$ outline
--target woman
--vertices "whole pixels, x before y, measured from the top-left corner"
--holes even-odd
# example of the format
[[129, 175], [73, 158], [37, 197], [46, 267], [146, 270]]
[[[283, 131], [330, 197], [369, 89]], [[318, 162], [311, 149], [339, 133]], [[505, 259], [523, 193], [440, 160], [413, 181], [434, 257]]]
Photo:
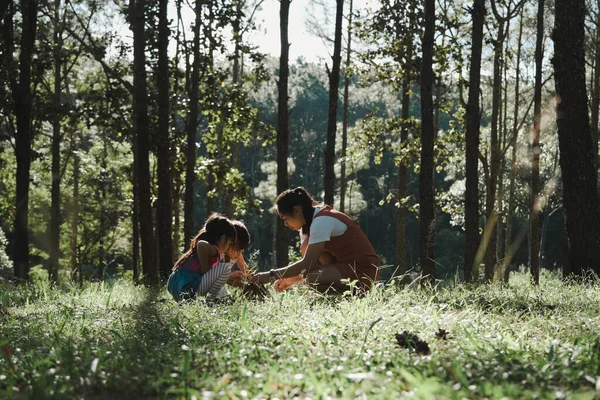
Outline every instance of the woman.
[[[357, 281], [357, 288], [367, 292], [379, 278], [380, 260], [366, 236], [354, 221], [348, 216], [325, 205], [317, 203], [303, 186], [280, 193], [276, 200], [277, 212], [288, 228], [300, 231], [302, 260], [282, 268], [254, 275], [258, 283], [265, 283], [271, 280], [296, 277], [304, 275], [310, 284], [314, 285], [317, 290], [323, 292], [331, 288], [339, 292], [343, 292], [349, 289], [348, 282]], [[286, 282], [297, 283], [300, 278], [278, 281], [275, 289], [285, 290]]]

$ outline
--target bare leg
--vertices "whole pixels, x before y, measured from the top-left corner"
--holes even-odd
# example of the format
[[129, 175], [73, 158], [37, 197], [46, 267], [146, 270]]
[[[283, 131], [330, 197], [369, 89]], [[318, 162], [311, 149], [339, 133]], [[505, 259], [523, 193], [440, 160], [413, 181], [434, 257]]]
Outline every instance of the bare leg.
[[318, 291], [324, 293], [331, 290], [335, 292], [342, 293], [350, 289], [345, 283], [341, 282], [343, 278], [338, 269], [332, 265], [327, 265], [307, 274], [307, 281]]

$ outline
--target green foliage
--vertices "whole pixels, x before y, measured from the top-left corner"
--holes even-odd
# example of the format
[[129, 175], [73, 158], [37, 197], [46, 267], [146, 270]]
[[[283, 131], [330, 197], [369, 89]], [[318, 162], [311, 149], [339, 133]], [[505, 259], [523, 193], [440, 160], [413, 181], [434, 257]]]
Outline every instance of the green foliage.
[[[380, 288], [362, 298], [345, 299], [318, 295], [300, 286], [257, 303], [236, 296], [234, 303], [210, 308], [201, 300], [178, 306], [164, 290], [155, 291], [120, 281], [77, 288], [66, 284], [59, 288], [40, 285], [16, 286], [0, 283], [0, 396], [46, 398], [105, 397], [117, 394], [130, 397], [162, 397], [184, 398], [210, 396], [222, 398], [327, 397], [384, 399], [410, 397], [424, 399], [501, 398], [565, 398], [596, 399], [600, 372], [600, 359], [598, 355], [600, 294], [599, 286], [560, 282], [559, 277], [543, 272], [540, 288], [531, 285], [527, 273], [513, 273], [510, 286], [500, 284], [476, 288], [454, 284], [431, 291], [418, 289], [418, 281], [404, 289], [391, 285]], [[426, 356], [398, 346], [394, 334], [409, 331], [428, 343], [432, 353]]]
[[6, 253], [6, 249], [8, 242], [1, 226], [0, 228], [0, 275], [8, 275], [8, 273], [12, 271], [13, 266], [11, 261], [8, 257]]

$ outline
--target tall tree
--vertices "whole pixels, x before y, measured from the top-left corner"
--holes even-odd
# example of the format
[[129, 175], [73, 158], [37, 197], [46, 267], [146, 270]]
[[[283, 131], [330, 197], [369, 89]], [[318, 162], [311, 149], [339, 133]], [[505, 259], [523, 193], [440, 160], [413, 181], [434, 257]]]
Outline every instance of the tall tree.
[[157, 225], [159, 268], [161, 279], [167, 279], [173, 264], [172, 255], [172, 239], [171, 235], [172, 217], [171, 208], [172, 204], [171, 193], [170, 151], [169, 118], [169, 80], [168, 55], [169, 33], [167, 9], [168, 0], [159, 0], [158, 67], [157, 75], [158, 89], [158, 114], [157, 153], [158, 194], [157, 205]]
[[341, 160], [340, 183], [340, 201], [339, 210], [344, 212], [345, 208], [345, 201], [347, 184], [346, 179], [346, 167], [347, 145], [347, 138], [349, 110], [349, 90], [351, 74], [350, 70], [351, 56], [352, 30], [353, 8], [353, 0], [349, 0], [349, 4], [347, 32], [346, 53], [346, 60], [344, 78], [343, 109], [342, 138]]
[[487, 245], [485, 249], [485, 279], [488, 283], [493, 280], [496, 262], [497, 236], [495, 232], [499, 215], [496, 206], [498, 184], [503, 158], [499, 119], [501, 118], [502, 74], [504, 59], [504, 45], [511, 19], [515, 16], [521, 5], [517, 5], [512, 8], [510, 3], [506, 9], [506, 15], [501, 15], [498, 9], [497, 0], [491, 0], [493, 13], [497, 22], [497, 35], [494, 41], [494, 50], [492, 100], [490, 146], [488, 168], [489, 172], [486, 182], [486, 237]]
[[510, 268], [508, 261], [512, 256], [510, 252], [512, 237], [513, 218], [515, 206], [515, 184], [517, 173], [517, 141], [519, 128], [518, 125], [519, 110], [520, 92], [520, 69], [522, 53], [523, 18], [524, 10], [522, 10], [520, 19], [517, 46], [515, 74], [514, 104], [513, 115], [512, 137], [511, 144], [511, 164], [509, 186], [509, 195], [507, 211], [506, 224], [505, 251], [504, 257], [505, 261], [504, 265], [503, 278], [506, 284], [509, 280]]
[[[278, 97], [277, 142], [277, 192], [280, 193], [289, 188], [288, 174], [289, 121], [288, 98], [289, 56], [289, 41], [288, 37], [289, 15], [289, 9], [291, 0], [280, 0], [280, 35], [281, 51], [279, 63]], [[288, 253], [288, 244], [286, 228], [282, 219], [278, 218], [276, 224], [275, 255], [275, 263], [277, 267], [286, 266], [289, 260]]]
[[69, 231], [70, 247], [71, 279], [75, 282], [78, 278], [80, 285], [83, 281], [83, 277], [79, 257], [79, 249], [78, 245], [79, 235], [78, 229], [80, 204], [79, 193], [80, 165], [80, 155], [76, 152], [73, 157], [73, 191], [70, 209], [70, 233]]
[[540, 165], [539, 165], [541, 149], [540, 142], [541, 120], [542, 82], [544, 18], [544, 0], [538, 0], [537, 23], [535, 58], [536, 67], [535, 72], [534, 103], [534, 116], [531, 147], [531, 188], [530, 211], [530, 270], [533, 283], [539, 285], [540, 265], [540, 210]]
[[483, 42], [483, 29], [485, 17], [485, 0], [474, 0], [472, 10], [473, 30], [472, 28], [471, 61], [469, 76], [469, 95], [466, 110], [466, 160], [465, 209], [465, 234], [464, 257], [464, 277], [467, 282], [474, 280], [473, 273], [478, 267], [476, 258], [479, 245], [479, 195], [478, 184], [479, 178], [478, 165], [480, 125], [481, 120], [479, 100], [481, 69], [481, 62]]
[[591, 122], [592, 142], [594, 149], [596, 169], [598, 169], [598, 150], [599, 132], [600, 96], [600, 1], [596, 1], [596, 6], [594, 11], [592, 7], [588, 7], [589, 13], [595, 16], [595, 29], [594, 46], [593, 75], [591, 101]]
[[[407, 209], [404, 199], [406, 195], [408, 171], [408, 161], [402, 158], [399, 163], [398, 172], [398, 188], [397, 199], [398, 205], [396, 217], [396, 255], [395, 259], [397, 268], [397, 274], [401, 276], [405, 275], [408, 269], [406, 255], [407, 250], [406, 237], [406, 223]], [[410, 94], [413, 81], [413, 73], [410, 65], [406, 65], [402, 77], [402, 108], [401, 115], [402, 121], [400, 142], [405, 149], [408, 143], [409, 135]], [[403, 40], [397, 55], [399, 64], [404, 60], [413, 60], [413, 37], [409, 34], [405, 34], [400, 20], [395, 20], [396, 40]], [[414, 11], [410, 16], [411, 25], [415, 22]]]
[[133, 95], [134, 133], [136, 135], [137, 147], [136, 151], [138, 172], [138, 195], [142, 266], [145, 282], [153, 285], [158, 283], [158, 269], [155, 261], [153, 241], [154, 238], [152, 212], [150, 196], [149, 144], [149, 124], [147, 108], [148, 101], [147, 96], [147, 83], [145, 51], [146, 47], [145, 28], [145, 12], [146, 0], [130, 0], [131, 30], [133, 31], [134, 53], [133, 67], [134, 83]]
[[192, 73], [189, 90], [190, 103], [187, 124], [186, 165], [186, 171], [184, 201], [184, 249], [188, 246], [189, 242], [192, 238], [194, 225], [194, 184], [196, 180], [195, 164], [196, 162], [196, 138], [198, 122], [199, 81], [201, 64], [200, 55], [200, 29], [202, 22], [201, 18], [202, 14], [202, 1], [196, 0], [195, 7], [195, 21], [193, 27], [193, 41], [192, 52], [193, 56]]
[[15, 53], [15, 40], [13, 29], [13, 19], [15, 15], [14, 4], [11, 0], [5, 5], [3, 35], [9, 72], [9, 83], [11, 88], [13, 109], [17, 127], [15, 141], [17, 167], [16, 176], [16, 209], [14, 225], [14, 273], [16, 278], [20, 280], [28, 280], [29, 270], [29, 199], [32, 136], [32, 119], [33, 99], [31, 90], [32, 64], [36, 34], [38, 7], [38, 0], [24, 0], [19, 3], [22, 23], [18, 61], [18, 78], [14, 60], [10, 60], [11, 55]]
[[51, 149], [52, 149], [52, 164], [51, 168], [52, 174], [50, 222], [49, 230], [50, 234], [49, 260], [48, 269], [51, 281], [56, 282], [58, 278], [60, 243], [60, 186], [61, 180], [60, 167], [61, 159], [60, 146], [62, 137], [60, 124], [62, 116], [61, 109], [61, 89], [62, 81], [61, 66], [62, 68], [61, 54], [63, 49], [62, 26], [60, 15], [61, 0], [54, 0], [53, 26], [54, 30], [53, 35], [53, 45], [54, 71], [53, 116], [52, 125], [53, 129]]
[[566, 218], [566, 228], [568, 240], [568, 254], [569, 258], [566, 268], [570, 274], [581, 275], [589, 269], [600, 275], [600, 214], [597, 185], [597, 174], [595, 170], [592, 137], [590, 130], [585, 77], [584, 34], [585, 0], [556, 0], [555, 5], [555, 22], [553, 35], [554, 47], [553, 65], [557, 98], [557, 119], [561, 169], [563, 181], [563, 199]]
[[333, 205], [335, 184], [335, 174], [334, 170], [335, 160], [335, 148], [337, 121], [337, 111], [338, 103], [341, 57], [342, 24], [344, 0], [336, 0], [336, 18], [334, 40], [334, 50], [332, 58], [332, 70], [328, 71], [329, 79], [329, 104], [328, 111], [327, 140], [325, 156], [324, 191], [325, 191], [324, 200], [325, 204]]
[[424, 7], [424, 15], [425, 27], [422, 44], [421, 86], [421, 156], [419, 180], [419, 211], [420, 223], [419, 240], [420, 260], [423, 276], [428, 278], [422, 282], [435, 280], [435, 269], [433, 248], [434, 244], [435, 224], [434, 205], [435, 201], [434, 190], [434, 140], [435, 136], [434, 127], [433, 90], [434, 75], [432, 66], [433, 60], [433, 55], [435, 20], [435, 0], [425, 0]]

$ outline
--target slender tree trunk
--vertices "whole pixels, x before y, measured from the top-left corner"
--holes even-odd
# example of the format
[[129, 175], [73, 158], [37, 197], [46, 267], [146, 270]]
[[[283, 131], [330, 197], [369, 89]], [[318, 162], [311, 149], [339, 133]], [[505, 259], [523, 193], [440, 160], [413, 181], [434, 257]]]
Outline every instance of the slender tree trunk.
[[[595, 163], [596, 171], [598, 168], [598, 156], [599, 127], [600, 91], [600, 15], [598, 15], [596, 23], [596, 34], [594, 46], [595, 52], [594, 63], [593, 84], [591, 117], [591, 121], [592, 143], [594, 147]], [[597, 7], [600, 7], [600, 1], [597, 1]]]
[[[214, 69], [214, 52], [216, 48], [215, 39], [213, 36], [212, 27], [215, 20], [214, 13], [214, 2], [208, 2], [209, 24], [208, 22], [209, 27], [206, 32], [208, 36], [209, 46], [208, 59], [208, 68], [211, 75], [208, 84], [212, 90], [215, 86]], [[206, 185], [207, 199], [206, 207], [207, 215], [211, 215], [215, 209], [213, 192], [215, 188], [216, 182], [214, 169], [211, 169], [208, 174]], [[221, 142], [223, 125], [220, 121], [213, 120], [213, 123], [217, 124], [217, 151], [208, 151], [209, 158], [215, 160], [218, 156]]]
[[434, 134], [433, 85], [434, 77], [432, 65], [434, 38], [435, 0], [425, 0], [424, 7], [425, 28], [422, 48], [421, 85], [421, 159], [419, 179], [420, 235], [420, 259], [423, 277], [427, 277], [422, 282], [433, 282], [435, 278], [434, 252], [433, 252], [435, 228], [434, 201]]
[[474, 281], [473, 272], [478, 270], [479, 262], [476, 258], [480, 238], [479, 233], [479, 197], [478, 182], [479, 178], [478, 167], [480, 117], [480, 108], [479, 101], [483, 32], [485, 13], [485, 0], [474, 0], [472, 11], [473, 28], [472, 33], [471, 63], [469, 75], [469, 95], [466, 113], [466, 176], [465, 199], [465, 234], [464, 257], [464, 277], [467, 282]]
[[[180, 199], [181, 191], [181, 180], [178, 178], [176, 178], [174, 184], [174, 194], [172, 198], [173, 225], [172, 235], [171, 254], [172, 260], [176, 260], [180, 252], [179, 248], [180, 238], [180, 229], [181, 225], [180, 212], [181, 203]], [[178, 171], [176, 175], [181, 175]]]
[[196, 180], [195, 170], [196, 156], [196, 137], [198, 122], [198, 114], [200, 63], [200, 30], [202, 10], [201, 6], [202, 2], [197, 0], [195, 11], [195, 21], [193, 31], [193, 57], [192, 74], [190, 92], [190, 107], [188, 116], [187, 127], [186, 164], [186, 172], [184, 202], [184, 248], [187, 248], [191, 239], [194, 235], [194, 184]]
[[[498, 186], [498, 211], [499, 215], [496, 233], [496, 252], [495, 256], [497, 264], [501, 265], [503, 256], [504, 235], [505, 224], [504, 203], [505, 191], [504, 178], [506, 157], [505, 152], [501, 152], [501, 156], [499, 169]], [[507, 71], [508, 67], [505, 61], [502, 66], [502, 74], [503, 76], [501, 84], [502, 99], [499, 113], [502, 119], [500, 134], [501, 140], [498, 148], [502, 149], [506, 146], [507, 138], [507, 119], [508, 97], [507, 99], [508, 86]], [[510, 24], [507, 24], [507, 31], [506, 36], [504, 54], [508, 54]], [[502, 274], [498, 274], [500, 277]]]
[[493, 281], [496, 261], [495, 253], [496, 249], [496, 238], [495, 231], [498, 214], [496, 210], [496, 197], [501, 157], [498, 131], [499, 121], [499, 114], [501, 99], [501, 73], [503, 52], [504, 34], [504, 21], [500, 19], [498, 29], [498, 36], [495, 43], [493, 73], [492, 105], [491, 126], [490, 155], [490, 172], [486, 190], [486, 230], [490, 233], [490, 238], [485, 253], [485, 279], [487, 283]]
[[[289, 15], [290, 0], [280, 0], [280, 36], [281, 50], [279, 70], [278, 93], [278, 119], [277, 142], [277, 192], [280, 193], [289, 188], [288, 175], [288, 170], [289, 124], [288, 93], [289, 61], [289, 42], [288, 37]], [[281, 218], [277, 218], [276, 226], [275, 253], [275, 266], [280, 267], [287, 265], [289, 261], [288, 252], [288, 242], [286, 228]]]
[[[105, 242], [106, 236], [108, 229], [106, 219], [106, 208], [107, 194], [106, 190], [107, 182], [103, 177], [100, 181], [100, 186], [101, 184], [99, 202], [100, 206], [99, 231], [100, 233], [99, 248], [98, 252], [99, 256], [97, 272], [97, 277], [98, 281], [102, 282], [104, 278], [107, 262]], [[107, 169], [107, 160], [108, 156], [107, 151], [107, 143], [108, 139], [105, 133], [102, 138], [103, 142], [103, 150], [101, 162], [101, 169], [105, 172]]]
[[524, 12], [522, 11], [520, 20], [516, 59], [515, 80], [515, 92], [513, 116], [513, 120], [511, 144], [511, 168], [509, 188], [509, 194], [506, 226], [505, 251], [505, 259], [503, 277], [505, 283], [509, 283], [510, 269], [510, 264], [507, 262], [512, 258], [512, 254], [509, 253], [512, 241], [512, 228], [514, 209], [515, 183], [517, 172], [516, 155], [517, 145], [520, 92], [520, 69], [522, 42], [523, 24], [523, 16]]
[[[406, 194], [408, 170], [408, 160], [401, 160], [398, 169], [398, 192], [397, 196], [398, 206], [396, 214], [396, 269], [396, 274], [400, 276], [405, 275], [408, 269], [407, 265], [406, 224], [406, 218], [407, 210], [404, 201]], [[412, 77], [412, 72], [411, 68], [407, 68], [403, 75], [402, 90], [402, 102], [401, 117], [403, 122], [400, 135], [401, 144], [403, 149], [408, 146], [409, 131], [408, 126], [408, 120], [410, 113], [410, 96]], [[406, 38], [405, 47], [404, 51], [406, 56], [406, 60], [412, 60], [413, 56], [413, 43], [410, 38]], [[401, 27], [397, 23], [396, 30], [396, 38], [400, 40], [401, 32]], [[403, 54], [398, 54], [398, 61], [404, 59]]]
[[133, 18], [131, 18], [134, 44], [134, 127], [135, 135], [137, 135], [138, 175], [139, 205], [139, 216], [141, 243], [142, 265], [145, 282], [151, 285], [158, 285], [159, 278], [157, 265], [155, 261], [153, 243], [154, 234], [153, 229], [152, 210], [150, 198], [149, 136], [149, 124], [147, 110], [147, 89], [145, 64], [145, 49], [146, 45], [145, 34], [145, 17], [144, 12], [146, 4], [146, 0], [131, 0], [130, 4]]
[[[27, 280], [29, 275], [29, 232], [28, 228], [29, 192], [31, 153], [31, 148], [33, 135], [31, 122], [33, 98], [31, 94], [31, 84], [32, 62], [36, 31], [38, 4], [37, 0], [22, 0], [20, 4], [22, 23], [22, 29], [20, 41], [19, 64], [19, 79], [11, 81], [14, 110], [17, 122], [17, 130], [15, 142], [17, 167], [16, 180], [16, 209], [14, 235], [14, 269], [15, 277], [20, 280]], [[6, 19], [11, 25], [14, 14], [12, 2], [8, 7], [11, 18]], [[11, 55], [13, 49], [11, 44], [9, 48]], [[10, 38], [12, 42], [12, 29]]]
[[[173, 217], [172, 244], [171, 257], [175, 261], [181, 253], [181, 203], [182, 189], [184, 185], [183, 171], [180, 169], [180, 165], [177, 161], [177, 155], [181, 151], [181, 147], [175, 145], [171, 145], [170, 150], [170, 169], [171, 167], [174, 190], [172, 194], [172, 213]], [[182, 43], [182, 38], [185, 43], [185, 34], [183, 31], [182, 15], [181, 10], [182, 4], [182, 0], [176, 0], [175, 3], [177, 18], [177, 26], [175, 34], [175, 52], [173, 65], [180, 66]], [[180, 96], [186, 92], [186, 84], [185, 79], [180, 79], [180, 72], [178, 66], [174, 70], [173, 90], [174, 96]], [[170, 108], [171, 122], [174, 127], [179, 126], [178, 121], [183, 107], [178, 106], [179, 102], [175, 101]], [[186, 133], [185, 127], [181, 132], [177, 127], [176, 136]], [[184, 54], [186, 50], [184, 47]]]
[[342, 138], [341, 160], [342, 158], [340, 177], [340, 204], [339, 209], [341, 212], [345, 212], [345, 203], [347, 183], [346, 180], [346, 167], [347, 145], [347, 137], [349, 113], [349, 96], [350, 74], [349, 70], [351, 61], [351, 47], [352, 31], [353, 9], [353, 0], [349, 0], [349, 5], [347, 35], [346, 57], [345, 72], [344, 76], [343, 113]]
[[531, 277], [534, 284], [539, 285], [540, 265], [540, 222], [539, 215], [541, 210], [539, 201], [540, 191], [540, 168], [539, 164], [541, 149], [540, 145], [541, 117], [542, 66], [543, 62], [544, 18], [544, 0], [538, 0], [537, 24], [536, 47], [535, 53], [536, 67], [534, 97], [534, 123], [531, 147], [531, 187], [530, 229], [530, 263]]
[[159, 266], [160, 276], [163, 280], [167, 280], [173, 265], [172, 252], [172, 212], [171, 185], [172, 183], [170, 165], [169, 104], [169, 81], [168, 54], [169, 34], [167, 10], [167, 0], [159, 0], [159, 30], [158, 53], [158, 117], [157, 164], [158, 186], [157, 213], [157, 223]]
[[[175, 260], [179, 257], [181, 245], [181, 198], [184, 182], [183, 172], [180, 168], [180, 164], [177, 161], [177, 154], [181, 151], [186, 149], [172, 144], [170, 152], [171, 169], [174, 189], [172, 195], [173, 228], [171, 246], [171, 259]], [[184, 45], [185, 41], [185, 28], [182, 21], [183, 19], [181, 12], [182, 0], [175, 0], [175, 11], [177, 15], [177, 27], [175, 31], [175, 52], [173, 64], [179, 66], [182, 58], [181, 53], [183, 45], [184, 59], [187, 52], [187, 45]], [[178, 66], [172, 70], [175, 77], [173, 81], [173, 96], [180, 96], [185, 93], [187, 88], [185, 79], [181, 79], [181, 74]], [[171, 122], [174, 127], [178, 127], [179, 116], [184, 108], [187, 110], [187, 107], [179, 107], [177, 101], [171, 104]], [[176, 130], [176, 136], [188, 132], [183, 127], [183, 131]], [[182, 74], [185, 78], [186, 71]], [[185, 68], [188, 68], [187, 63]]]
[[336, 19], [334, 45], [334, 51], [332, 61], [332, 68], [329, 74], [329, 103], [327, 133], [327, 141], [325, 154], [324, 199], [325, 204], [333, 206], [334, 202], [335, 178], [334, 165], [335, 167], [335, 146], [337, 121], [338, 91], [340, 76], [342, 24], [344, 0], [336, 0]]
[[137, 148], [137, 135], [134, 134], [132, 138], [133, 166], [132, 177], [133, 187], [132, 226], [132, 253], [133, 275], [133, 280], [136, 284], [140, 282], [140, 272], [139, 268], [140, 264], [140, 236], [139, 213], [139, 174]]
[[73, 195], [70, 210], [70, 226], [71, 230], [70, 235], [70, 250], [71, 272], [71, 278], [74, 282], [77, 278], [77, 275], [81, 276], [81, 270], [79, 262], [78, 247], [78, 231], [79, 209], [79, 189], [80, 167], [80, 160], [79, 156], [76, 152], [73, 156]]
[[[234, 41], [234, 52], [232, 76], [232, 83], [235, 87], [239, 86], [241, 74], [241, 60], [243, 56], [241, 42], [242, 44], [242, 32], [241, 25], [243, 17], [243, 11], [242, 9], [243, 1], [238, 0], [235, 5], [236, 9], [236, 14], [232, 24]], [[233, 203], [234, 191], [230, 188], [226, 188], [225, 193], [225, 215], [229, 218], [233, 218], [235, 211], [235, 207]], [[242, 143], [233, 143], [232, 150], [231, 167], [238, 170], [240, 169], [240, 158]]]
[[58, 282], [58, 276], [60, 249], [60, 182], [61, 178], [60, 169], [60, 154], [61, 132], [60, 125], [62, 113], [61, 110], [61, 86], [62, 82], [61, 69], [62, 31], [60, 28], [60, 12], [61, 0], [54, 0], [54, 23], [53, 42], [55, 47], [53, 51], [54, 61], [54, 88], [53, 99], [54, 103], [53, 128], [53, 133], [51, 146], [52, 150], [52, 164], [51, 168], [52, 174], [51, 199], [50, 222], [49, 231], [50, 235], [49, 258], [49, 263], [48, 267], [50, 280], [53, 282]]
[[561, 167], [563, 182], [563, 199], [566, 217], [566, 227], [568, 238], [570, 274], [581, 275], [585, 271], [590, 269], [600, 275], [600, 220], [597, 183], [597, 174], [595, 169], [592, 136], [590, 131], [585, 78], [584, 38], [585, 0], [558, 0], [555, 2], [554, 53], [553, 61], [556, 91], [558, 97], [557, 108], [557, 118]]

